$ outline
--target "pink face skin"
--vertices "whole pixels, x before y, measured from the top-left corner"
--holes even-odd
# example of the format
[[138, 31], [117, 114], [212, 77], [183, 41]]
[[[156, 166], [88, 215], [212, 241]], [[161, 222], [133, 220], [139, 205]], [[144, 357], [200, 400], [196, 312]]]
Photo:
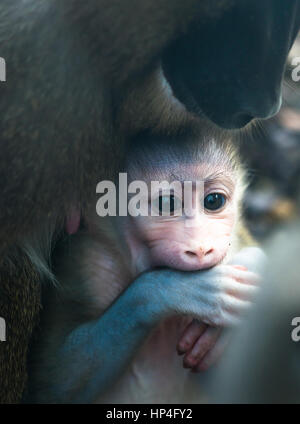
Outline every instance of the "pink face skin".
[[[197, 198], [193, 190], [193, 202], [194, 214], [191, 218], [185, 215], [177, 216], [175, 211], [174, 216], [153, 216], [129, 218], [130, 222], [127, 229], [127, 237], [133, 260], [133, 264], [137, 264], [137, 270], [141, 272], [158, 266], [162, 266], [185, 271], [195, 271], [210, 268], [220, 263], [226, 257], [231, 243], [233, 230], [238, 214], [238, 204], [235, 191], [235, 178], [233, 172], [213, 165], [199, 167], [194, 165], [184, 164], [180, 174], [180, 181], [204, 181], [204, 193]], [[213, 193], [218, 193], [225, 201], [223, 206], [215, 210], [205, 209], [203, 198]], [[166, 180], [171, 182], [177, 178], [170, 179], [170, 173], [164, 176], [161, 168], [152, 180]], [[158, 205], [159, 193], [155, 194], [154, 204]], [[163, 200], [168, 203], [169, 197], [162, 192]], [[174, 192], [175, 199], [178, 193]], [[183, 197], [180, 193], [178, 199]]]

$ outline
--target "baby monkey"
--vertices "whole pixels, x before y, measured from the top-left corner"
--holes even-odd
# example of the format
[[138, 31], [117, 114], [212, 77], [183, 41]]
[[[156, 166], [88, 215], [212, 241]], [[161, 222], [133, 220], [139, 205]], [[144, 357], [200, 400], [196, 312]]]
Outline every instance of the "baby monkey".
[[[258, 277], [248, 271], [244, 264], [250, 265], [253, 270], [257, 270], [264, 258], [261, 250], [256, 248], [245, 249], [256, 244], [242, 221], [242, 202], [244, 193], [247, 186], [246, 171], [240, 160], [238, 151], [230, 141], [216, 141], [202, 137], [202, 142], [190, 142], [188, 150], [181, 148], [180, 140], [164, 146], [164, 139], [152, 144], [145, 139], [129, 153], [126, 165], [130, 181], [142, 179], [147, 183], [149, 194], [149, 210], [146, 218], [138, 217], [126, 221], [121, 231], [129, 242], [132, 255], [132, 269], [136, 269], [136, 274], [160, 266], [186, 271], [196, 271], [213, 268], [217, 265], [233, 263], [229, 266], [217, 269], [224, 273], [224, 281], [234, 276], [229, 273], [235, 270], [244, 271], [235, 280], [251, 285], [250, 293], [254, 284], [258, 283]], [[182, 334], [177, 344], [178, 354], [185, 354], [183, 361], [184, 367], [199, 371], [205, 370], [218, 359], [223, 350], [226, 339], [218, 340], [221, 333], [220, 326], [209, 326], [204, 322], [192, 320]], [[232, 294], [244, 302], [239, 302], [229, 297], [223, 298], [224, 303], [228, 302], [222, 325], [238, 322], [238, 308], [245, 309], [250, 305], [246, 300], [244, 287], [239, 287], [240, 293], [236, 287], [232, 292], [228, 287], [227, 295]], [[184, 182], [192, 182], [192, 199], [186, 199], [183, 187]], [[150, 185], [153, 180], [167, 181], [167, 188], [151, 189]], [[170, 190], [168, 185], [175, 181], [181, 183]], [[185, 211], [192, 207], [192, 214], [186, 216]], [[196, 182], [200, 182], [200, 191], [196, 190]], [[155, 209], [159, 216], [150, 217]]]
[[[216, 360], [222, 351], [222, 329], [239, 321], [241, 314], [248, 309], [257, 290], [258, 276], [254, 271], [263, 254], [254, 244], [242, 223], [241, 204], [245, 186], [245, 171], [231, 142], [202, 137], [202, 141], [182, 144], [179, 139], [168, 143], [160, 139], [150, 142], [145, 136], [128, 151], [124, 167], [128, 180], [128, 216], [99, 217], [109, 202], [107, 189], [98, 199], [96, 211], [94, 205], [89, 214], [81, 217], [81, 225], [77, 232], [79, 218], [70, 217], [66, 226], [76, 233], [62, 241], [56, 249], [54, 266], [57, 285], [45, 289], [41, 333], [32, 352], [28, 400], [38, 402], [99, 402], [104, 403], [181, 402], [200, 401], [203, 393], [195, 389], [194, 377], [186, 368], [203, 371]], [[168, 190], [163, 184], [152, 187], [155, 181], [173, 183]], [[143, 213], [131, 212], [137, 204]], [[176, 345], [178, 352], [184, 354], [183, 364], [176, 351]], [[97, 192], [105, 191], [100, 183]], [[144, 190], [135, 188], [142, 182]]]

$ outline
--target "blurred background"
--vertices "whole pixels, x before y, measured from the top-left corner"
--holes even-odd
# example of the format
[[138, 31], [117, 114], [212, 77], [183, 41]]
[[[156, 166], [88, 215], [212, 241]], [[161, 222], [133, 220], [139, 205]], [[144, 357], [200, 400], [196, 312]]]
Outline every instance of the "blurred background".
[[[300, 81], [293, 81], [292, 72], [296, 66], [292, 64], [293, 58], [299, 58], [297, 64], [300, 66], [300, 33], [290, 53], [285, 73], [285, 80], [283, 90], [283, 101], [281, 109], [277, 116], [266, 121], [261, 121], [253, 133], [253, 141], [242, 143], [241, 150], [249, 169], [250, 179], [250, 185], [245, 200], [245, 217], [251, 232], [258, 241], [262, 241], [272, 235], [273, 232], [288, 221], [293, 220], [299, 211], [300, 180]], [[300, 70], [296, 73], [300, 77]]]

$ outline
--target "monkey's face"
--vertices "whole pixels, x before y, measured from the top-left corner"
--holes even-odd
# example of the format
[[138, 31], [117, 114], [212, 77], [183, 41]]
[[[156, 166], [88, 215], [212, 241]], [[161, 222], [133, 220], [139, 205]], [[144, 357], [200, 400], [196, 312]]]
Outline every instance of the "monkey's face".
[[139, 263], [147, 264], [146, 268], [162, 266], [188, 271], [199, 270], [212, 267], [223, 261], [229, 251], [234, 232], [235, 223], [238, 217], [238, 197], [234, 173], [215, 165], [197, 167], [184, 164], [178, 172], [178, 181], [174, 184], [175, 176], [170, 179], [160, 171], [160, 181], [165, 180], [172, 184], [171, 190], [153, 190], [148, 199], [148, 216], [131, 217], [130, 231], [134, 236], [130, 244]]

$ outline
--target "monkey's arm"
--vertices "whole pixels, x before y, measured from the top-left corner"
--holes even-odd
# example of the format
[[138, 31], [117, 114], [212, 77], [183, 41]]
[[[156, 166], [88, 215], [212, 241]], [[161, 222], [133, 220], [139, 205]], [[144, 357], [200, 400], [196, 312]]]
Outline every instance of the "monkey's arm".
[[[116, 381], [161, 314], [159, 304], [155, 305], [151, 300], [151, 295], [145, 288], [143, 282], [139, 279], [128, 288], [99, 319], [80, 325], [61, 339], [57, 338], [55, 334], [48, 334], [48, 340], [41, 354], [42, 358], [38, 367], [33, 373], [30, 384], [30, 393], [26, 401], [33, 402], [60, 403], [90, 403], [94, 401]], [[60, 325], [64, 324], [63, 320]]]
[[61, 317], [49, 333], [43, 335], [46, 342], [43, 352], [39, 352], [40, 359], [38, 366], [31, 376], [28, 402], [65, 402], [88, 403], [94, 401], [110, 387], [120, 376], [155, 324], [166, 317], [176, 314], [193, 316], [212, 325], [226, 325], [232, 320], [230, 309], [234, 312], [248, 307], [248, 301], [239, 301], [229, 293], [242, 289], [246, 298], [254, 288], [238, 282], [241, 277], [241, 271], [233, 269], [231, 278], [224, 264], [216, 270], [190, 273], [167, 270], [155, 271], [143, 274], [132, 283], [97, 320], [80, 325], [61, 336], [57, 337], [57, 333], [62, 330], [62, 326], [67, 325], [67, 317]]

